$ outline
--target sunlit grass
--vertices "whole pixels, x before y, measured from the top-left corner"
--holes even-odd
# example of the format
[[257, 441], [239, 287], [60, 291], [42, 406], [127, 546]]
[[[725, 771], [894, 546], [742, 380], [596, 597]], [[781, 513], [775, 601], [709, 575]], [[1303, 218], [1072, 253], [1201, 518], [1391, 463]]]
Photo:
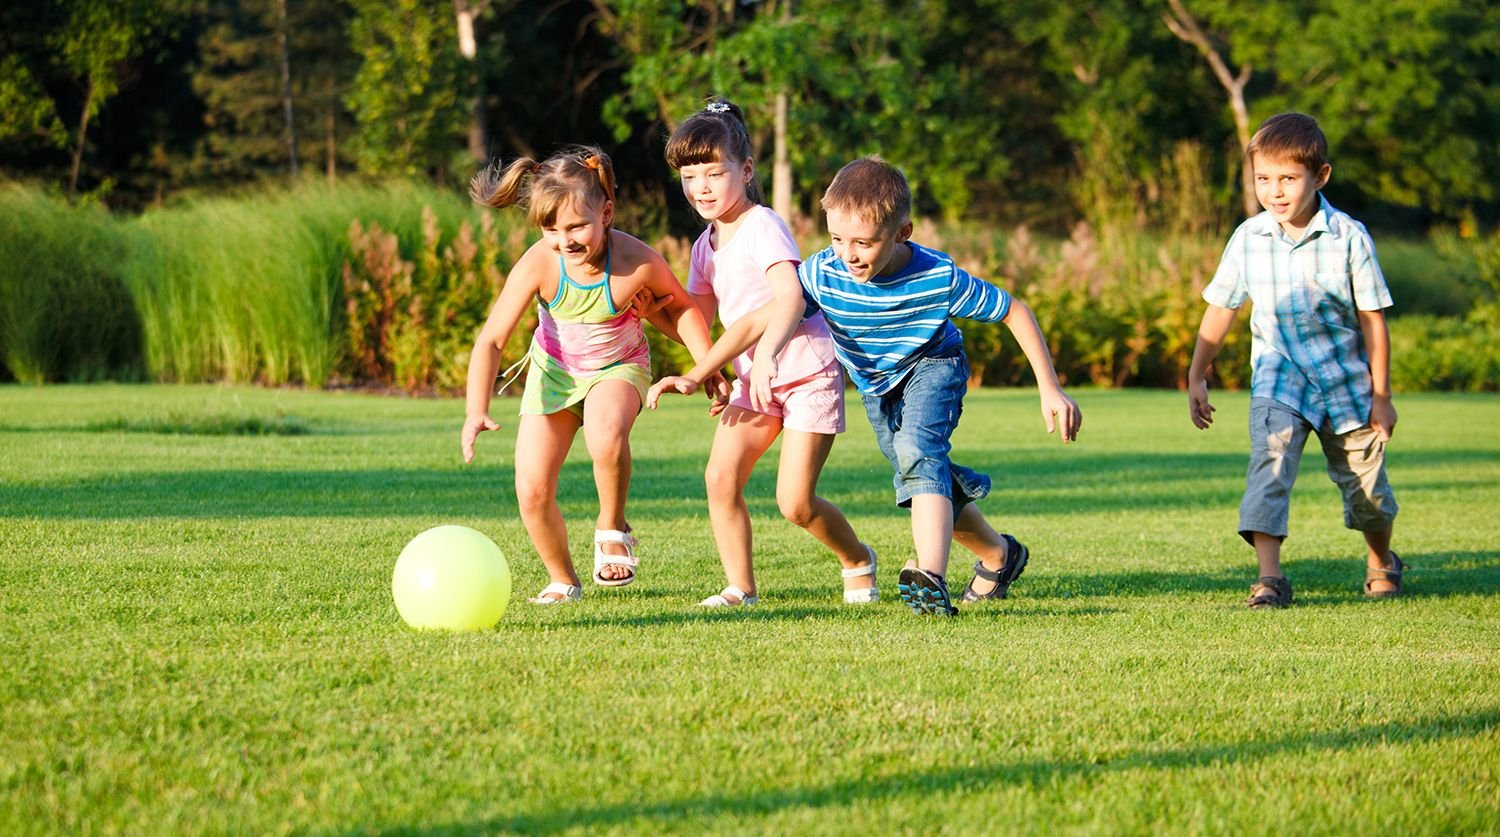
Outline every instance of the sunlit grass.
[[[884, 602], [861, 609], [841, 604], [836, 561], [776, 513], [773, 468], [756, 472], [749, 486], [762, 605], [719, 613], [693, 606], [723, 583], [703, 505], [701, 474], [712, 432], [699, 400], [677, 399], [637, 422], [630, 520], [643, 539], [641, 581], [620, 591], [587, 587], [580, 605], [537, 610], [523, 601], [546, 581], [516, 514], [511, 466], [515, 402], [496, 402], [503, 430], [483, 436], [475, 465], [457, 464], [462, 402], [220, 387], [104, 386], [0, 390], [0, 818], [10, 832], [356, 832], [657, 833], [1116, 832], [1485, 833], [1500, 829], [1500, 550], [1500, 398], [1450, 395], [1403, 396], [1389, 470], [1402, 507], [1396, 546], [1412, 567], [1406, 599], [1365, 601], [1358, 536], [1342, 528], [1338, 498], [1311, 449], [1296, 492], [1286, 564], [1299, 604], [1279, 613], [1242, 609], [1255, 565], [1233, 530], [1246, 455], [1244, 394], [1219, 394], [1219, 424], [1196, 432], [1180, 393], [1076, 391], [1086, 419], [1080, 443], [1065, 447], [1042, 432], [1034, 392], [987, 390], [970, 395], [955, 444], [960, 460], [996, 478], [985, 513], [1031, 546], [1034, 560], [1010, 597], [942, 621], [915, 617], [894, 600], [894, 576], [911, 548], [907, 514], [892, 506], [888, 472], [852, 399], [850, 429], [834, 448], [821, 487], [880, 554]], [[477, 527], [503, 547], [516, 581], [509, 609], [492, 632], [416, 634], [399, 623], [388, 585], [397, 553], [417, 532], [447, 522]], [[565, 465], [561, 499], [576, 559], [586, 568], [595, 499], [581, 439]], [[210, 433], [222, 416], [306, 428], [298, 435]], [[961, 553], [951, 567], [957, 586], [969, 576]]]

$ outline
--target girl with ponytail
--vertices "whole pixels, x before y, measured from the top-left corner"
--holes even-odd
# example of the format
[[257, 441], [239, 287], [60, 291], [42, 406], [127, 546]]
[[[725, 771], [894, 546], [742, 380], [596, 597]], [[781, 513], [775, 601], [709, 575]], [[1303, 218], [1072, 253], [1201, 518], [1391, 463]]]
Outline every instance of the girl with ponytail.
[[470, 194], [477, 203], [494, 208], [522, 205], [543, 236], [515, 263], [470, 355], [467, 379], [467, 414], [460, 438], [464, 462], [472, 462], [477, 435], [500, 426], [488, 415], [502, 350], [528, 307], [536, 305], [538, 322], [527, 357], [515, 452], [515, 485], [521, 519], [549, 575], [549, 582], [530, 602], [545, 605], [578, 601], [582, 588], [571, 558], [557, 493], [563, 462], [580, 427], [590, 454], [600, 507], [595, 527], [593, 581], [599, 586], [618, 587], [635, 582], [638, 568], [637, 541], [624, 515], [631, 471], [629, 435], [650, 383], [649, 350], [638, 307], [631, 306], [637, 294], [665, 301], [649, 319], [699, 359], [710, 346], [708, 328], [665, 260], [639, 239], [614, 229], [615, 177], [608, 155], [594, 147], [575, 147], [540, 162], [521, 157], [503, 168], [493, 166], [473, 177]]

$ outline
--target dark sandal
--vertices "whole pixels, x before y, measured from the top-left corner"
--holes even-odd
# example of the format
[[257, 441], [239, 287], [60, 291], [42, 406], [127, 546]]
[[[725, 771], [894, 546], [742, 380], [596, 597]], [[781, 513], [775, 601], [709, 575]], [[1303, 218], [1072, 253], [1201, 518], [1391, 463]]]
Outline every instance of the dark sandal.
[[950, 596], [946, 582], [943, 577], [918, 568], [903, 568], [898, 579], [898, 588], [901, 599], [918, 615], [936, 615], [951, 616], [957, 613]]
[[1283, 608], [1289, 605], [1293, 599], [1293, 591], [1290, 582], [1284, 577], [1267, 577], [1260, 577], [1252, 587], [1250, 595], [1244, 604], [1249, 608], [1253, 609], [1276, 608]]
[[[1402, 575], [1407, 566], [1399, 558], [1393, 550], [1390, 554], [1395, 566], [1391, 569], [1379, 568], [1367, 568], [1364, 586], [1364, 596], [1371, 598], [1387, 598], [1402, 595]], [[1393, 585], [1395, 589], [1387, 591], [1376, 591], [1372, 590], [1372, 583], [1383, 581]]]
[[[1009, 534], [1001, 534], [1007, 543], [1006, 563], [999, 571], [993, 571], [983, 566], [982, 562], [976, 561], [974, 567], [975, 576], [966, 587], [961, 597], [962, 602], [968, 603], [991, 599], [1007, 599], [1009, 586], [1022, 574], [1029, 560], [1029, 549]], [[994, 583], [994, 587], [988, 592], [981, 594], [974, 589], [974, 579], [983, 579]]]

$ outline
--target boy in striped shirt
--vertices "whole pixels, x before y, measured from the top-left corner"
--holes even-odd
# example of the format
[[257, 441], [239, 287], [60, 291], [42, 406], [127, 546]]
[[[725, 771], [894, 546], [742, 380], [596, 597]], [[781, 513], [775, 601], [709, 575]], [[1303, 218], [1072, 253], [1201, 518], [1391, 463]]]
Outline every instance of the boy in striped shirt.
[[1389, 549], [1397, 505], [1384, 470], [1384, 450], [1397, 421], [1389, 384], [1390, 345], [1384, 310], [1393, 304], [1368, 232], [1358, 221], [1331, 206], [1319, 193], [1331, 175], [1326, 138], [1311, 116], [1286, 112], [1263, 123], [1247, 147], [1258, 199], [1266, 211], [1245, 221], [1232, 235], [1214, 278], [1203, 293], [1206, 307], [1189, 372], [1190, 418], [1200, 430], [1211, 426], [1214, 408], [1208, 401], [1207, 374], [1240, 306], [1252, 301], [1251, 457], [1239, 516], [1238, 533], [1255, 548], [1260, 571], [1246, 603], [1250, 608], [1285, 607], [1294, 595], [1280, 565], [1281, 544], [1288, 532], [1290, 495], [1305, 442], [1314, 433], [1323, 447], [1329, 475], [1343, 492], [1346, 527], [1362, 531], [1367, 548], [1366, 596], [1382, 597], [1400, 594], [1404, 563]]
[[804, 316], [822, 310], [831, 330], [837, 356], [861, 394], [880, 448], [893, 466], [897, 504], [911, 508], [916, 557], [900, 573], [899, 589], [903, 600], [918, 614], [952, 615], [955, 611], [945, 578], [950, 548], [954, 539], [976, 555], [975, 575], [962, 595], [965, 602], [1002, 598], [1029, 561], [1029, 550], [1012, 536], [997, 533], [974, 503], [990, 491], [990, 477], [951, 462], [949, 455], [969, 376], [969, 366], [954, 317], [1004, 322], [1020, 344], [1038, 381], [1043, 419], [1049, 432], [1057, 431], [1065, 442], [1073, 441], [1081, 425], [1081, 410], [1062, 389], [1041, 331], [1030, 309], [1002, 289], [967, 274], [946, 254], [911, 242], [910, 191], [902, 172], [877, 157], [866, 157], [841, 168], [822, 199], [832, 245], [799, 266], [800, 298], [786, 293], [731, 328], [687, 376], [659, 380], [647, 398], [650, 405], [665, 388], [689, 392], [736, 353], [760, 339], [750, 387], [753, 404], [769, 400], [776, 357]]

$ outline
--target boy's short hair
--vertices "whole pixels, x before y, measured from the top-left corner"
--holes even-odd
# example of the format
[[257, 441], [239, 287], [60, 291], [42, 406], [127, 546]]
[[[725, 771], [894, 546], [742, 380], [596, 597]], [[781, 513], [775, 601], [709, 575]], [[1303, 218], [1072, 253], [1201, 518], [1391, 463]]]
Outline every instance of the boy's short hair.
[[911, 193], [906, 179], [900, 170], [878, 156], [871, 155], [846, 164], [837, 174], [822, 197], [821, 204], [824, 211], [835, 210], [850, 213], [861, 219], [875, 224], [885, 232], [900, 226], [910, 219]]
[[1329, 163], [1327, 140], [1314, 118], [1303, 113], [1289, 112], [1271, 117], [1261, 124], [1246, 148], [1246, 157], [1252, 160], [1258, 154], [1270, 159], [1295, 161], [1316, 173]]

